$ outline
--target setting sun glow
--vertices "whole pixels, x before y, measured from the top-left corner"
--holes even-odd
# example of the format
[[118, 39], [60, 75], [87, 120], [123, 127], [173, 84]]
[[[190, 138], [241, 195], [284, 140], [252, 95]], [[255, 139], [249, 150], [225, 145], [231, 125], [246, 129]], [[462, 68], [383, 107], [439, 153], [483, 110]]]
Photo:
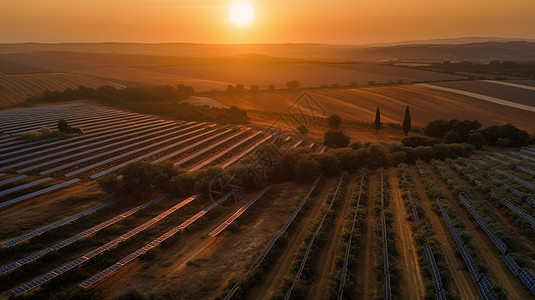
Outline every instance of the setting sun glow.
[[233, 2], [230, 7], [230, 19], [232, 23], [239, 26], [243, 26], [251, 23], [254, 18], [254, 9], [249, 3], [245, 2]]

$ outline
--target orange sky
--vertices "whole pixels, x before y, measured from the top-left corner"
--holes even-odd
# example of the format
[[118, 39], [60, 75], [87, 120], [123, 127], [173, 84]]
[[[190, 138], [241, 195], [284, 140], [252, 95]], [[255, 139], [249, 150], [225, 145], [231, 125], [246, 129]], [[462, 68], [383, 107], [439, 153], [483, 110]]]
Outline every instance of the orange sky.
[[228, 21], [228, 7], [232, 0], [38, 0], [0, 0], [0, 43], [27, 42], [97, 42], [101, 41], [148, 42], [238, 43], [295, 43], [308, 42], [350, 44], [373, 43], [472, 36], [528, 38], [535, 38], [535, 0], [248, 0], [255, 8], [256, 17], [252, 24], [244, 27], [237, 27]]

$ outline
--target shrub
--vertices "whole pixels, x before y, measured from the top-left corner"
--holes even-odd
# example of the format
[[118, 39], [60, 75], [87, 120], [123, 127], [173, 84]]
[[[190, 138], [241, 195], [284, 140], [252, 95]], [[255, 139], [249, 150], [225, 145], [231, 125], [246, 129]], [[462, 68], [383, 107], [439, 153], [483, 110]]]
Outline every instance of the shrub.
[[341, 121], [340, 115], [334, 114], [330, 116], [329, 115], [328, 121], [329, 127], [334, 128], [339, 128]]
[[444, 136], [444, 142], [445, 144], [458, 143], [462, 143], [462, 137], [456, 132], [452, 130], [449, 130]]
[[304, 157], [299, 160], [296, 165], [295, 172], [296, 179], [302, 182], [313, 180], [320, 175], [320, 164], [314, 159], [310, 157]]
[[332, 130], [327, 131], [324, 136], [324, 143], [325, 145], [330, 147], [337, 148], [347, 147], [349, 143], [349, 136], [345, 135], [342, 131], [338, 130], [330, 129]]
[[428, 146], [432, 146], [438, 142], [425, 137], [418, 136], [415, 136], [411, 137], [405, 138], [401, 141], [404, 146], [409, 147]]

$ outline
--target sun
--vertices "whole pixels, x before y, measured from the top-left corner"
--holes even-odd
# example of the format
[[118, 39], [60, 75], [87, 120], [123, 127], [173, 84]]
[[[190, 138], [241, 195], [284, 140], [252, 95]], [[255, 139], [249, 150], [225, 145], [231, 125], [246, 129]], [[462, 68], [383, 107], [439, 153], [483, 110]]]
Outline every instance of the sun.
[[255, 14], [253, 7], [249, 3], [245, 2], [235, 2], [230, 5], [230, 11], [229, 16], [232, 23], [239, 26], [244, 26], [252, 22], [254, 18]]

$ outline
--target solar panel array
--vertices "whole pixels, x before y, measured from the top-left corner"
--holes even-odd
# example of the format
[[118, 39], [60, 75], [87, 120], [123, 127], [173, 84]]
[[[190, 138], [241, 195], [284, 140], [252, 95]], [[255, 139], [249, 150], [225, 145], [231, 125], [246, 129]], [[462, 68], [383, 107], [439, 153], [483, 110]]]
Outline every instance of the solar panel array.
[[165, 218], [185, 205], [194, 200], [191, 197], [179, 203], [139, 226], [101, 246], [89, 252], [77, 259], [61, 267], [56, 269], [49, 273], [36, 279], [17, 288], [13, 292], [18, 295], [44, 283], [55, 277], [72, 269], [93, 258], [113, 248], [132, 237], [145, 230], [151, 226]]
[[515, 195], [515, 196], [520, 197], [522, 196], [522, 192], [521, 192], [505, 183], [491, 175], [487, 175], [488, 178], [502, 187]]
[[19, 191], [48, 182], [54, 179], [50, 177], [46, 177], [41, 179], [35, 180], [28, 183], [24, 184], [8, 189], [0, 191], [0, 197]]
[[502, 254], [505, 254], [507, 251], [507, 246], [503, 242], [494, 232], [487, 223], [483, 220], [479, 214], [469, 203], [463, 195], [460, 192], [457, 196], [460, 201], [464, 204], [476, 221], [491, 240]]
[[0, 267], [0, 275], [14, 270], [24, 265], [32, 262], [38, 259], [43, 256], [47, 253], [58, 250], [73, 243], [96, 233], [103, 229], [112, 225], [132, 215], [140, 210], [145, 208], [152, 204], [158, 202], [167, 196], [161, 196], [131, 209], [123, 213], [105, 221], [86, 230], [71, 237], [57, 243], [51, 246], [5, 266]]
[[444, 220], [447, 226], [448, 227], [452, 227], [452, 225], [451, 220], [449, 216], [443, 207], [439, 198], [435, 198], [436, 203], [437, 201], [437, 206], [438, 206], [440, 210]]
[[90, 214], [110, 205], [120, 200], [120, 198], [116, 198], [109, 201], [68, 217], [61, 220], [52, 224], [39, 228], [31, 232], [15, 238], [7, 241], [3, 243], [4, 246], [9, 247], [13, 246], [17, 244], [28, 240], [32, 238], [42, 234], [55, 228], [60, 227], [74, 221], [83, 216]]
[[[185, 221], [146, 245], [134, 252], [128, 255], [106, 269], [98, 273], [80, 284], [80, 287], [87, 288], [99, 281], [115, 272], [121, 268], [160, 244], [177, 233], [185, 229], [211, 210], [220, 205], [230, 197], [233, 193], [229, 192], [221, 198]], [[192, 196], [182, 202], [188, 201], [188, 203], [194, 200], [198, 196]]]
[[242, 207], [238, 209], [235, 213], [226, 220], [211, 232], [210, 231], [209, 236], [214, 237], [215, 237], [220, 233], [232, 223], [247, 210], [258, 200], [268, 191], [272, 188], [272, 185], [269, 186], [265, 188], [246, 204]]

